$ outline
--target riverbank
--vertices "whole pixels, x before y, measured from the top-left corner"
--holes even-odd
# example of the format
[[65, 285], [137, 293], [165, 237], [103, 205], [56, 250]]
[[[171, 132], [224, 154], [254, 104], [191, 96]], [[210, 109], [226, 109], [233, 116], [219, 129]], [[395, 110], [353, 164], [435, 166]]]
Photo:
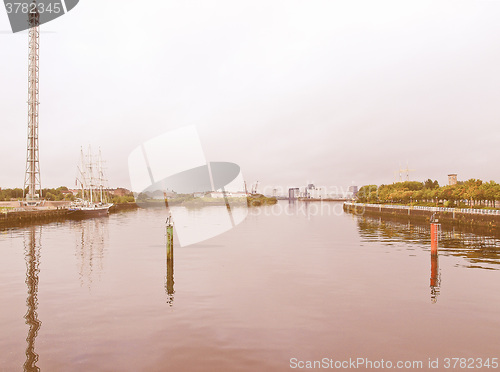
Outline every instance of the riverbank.
[[7, 226], [23, 225], [44, 222], [52, 222], [64, 220], [68, 217], [69, 212], [67, 208], [52, 208], [47, 207], [43, 208], [36, 208], [21, 210], [20, 209], [2, 210], [0, 213], [0, 227]]
[[253, 206], [272, 205], [276, 204], [277, 202], [277, 198], [275, 197], [267, 197], [261, 194], [252, 194], [247, 197], [247, 205], [251, 207]]
[[481, 227], [496, 231], [500, 225], [500, 211], [480, 209], [464, 209], [454, 208], [409, 206], [397, 205], [371, 204], [353, 203], [344, 203], [343, 207], [345, 212], [361, 215], [381, 216], [412, 221], [429, 222], [433, 215], [442, 225]]
[[[20, 207], [19, 202], [3, 202], [0, 206], [0, 227], [4, 227], [23, 226], [32, 224], [47, 223], [67, 220], [71, 217], [68, 209], [70, 202], [63, 201], [65, 202], [46, 202], [43, 207], [28, 208], [26, 207]], [[121, 211], [137, 209], [138, 205], [135, 203], [120, 203], [112, 206], [109, 211], [111, 213], [116, 213]]]
[[277, 197], [268, 197], [261, 194], [252, 194], [245, 197], [212, 198], [208, 196], [202, 197], [194, 197], [190, 196], [186, 197], [170, 198], [166, 200], [156, 199], [140, 200], [139, 203], [140, 207], [145, 208], [154, 207], [177, 206], [192, 207], [215, 206], [225, 206], [227, 201], [232, 205], [246, 205], [250, 207], [268, 205], [273, 205], [277, 203]]
[[343, 198], [308, 198], [300, 197], [296, 200], [307, 202], [346, 202], [347, 199]]
[[112, 213], [121, 212], [119, 211], [133, 210], [139, 208], [139, 207], [135, 202], [131, 202], [129, 203], [120, 203], [114, 204], [111, 208], [110, 206], [109, 212]]

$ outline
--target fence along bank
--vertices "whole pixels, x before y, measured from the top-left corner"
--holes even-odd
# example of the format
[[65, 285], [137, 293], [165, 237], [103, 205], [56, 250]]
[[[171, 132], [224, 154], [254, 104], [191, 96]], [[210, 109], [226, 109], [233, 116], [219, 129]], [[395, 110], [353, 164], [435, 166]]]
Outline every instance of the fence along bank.
[[371, 215], [396, 217], [429, 222], [433, 214], [441, 223], [459, 226], [474, 226], [485, 227], [493, 229], [500, 227], [500, 210], [474, 209], [451, 208], [437, 207], [410, 206], [377, 204], [367, 204], [347, 202], [343, 206], [344, 211], [360, 215], [366, 214]]

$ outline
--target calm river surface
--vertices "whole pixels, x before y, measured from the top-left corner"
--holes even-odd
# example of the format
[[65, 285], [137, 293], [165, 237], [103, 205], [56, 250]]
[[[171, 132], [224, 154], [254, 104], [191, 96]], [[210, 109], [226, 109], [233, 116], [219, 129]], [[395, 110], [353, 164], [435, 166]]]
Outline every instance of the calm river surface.
[[150, 209], [119, 213], [103, 218], [0, 230], [0, 371], [9, 371], [149, 371], [291, 371], [291, 359], [298, 361], [359, 358], [390, 361], [422, 361], [425, 371], [430, 360], [458, 357], [500, 358], [500, 241], [493, 237], [443, 230], [438, 258], [430, 259], [430, 228], [344, 214], [341, 203], [330, 203], [328, 208], [298, 203], [281, 202], [273, 207], [252, 208], [242, 223], [226, 233], [193, 245], [174, 248], [174, 262], [167, 265], [165, 241], [165, 209]]

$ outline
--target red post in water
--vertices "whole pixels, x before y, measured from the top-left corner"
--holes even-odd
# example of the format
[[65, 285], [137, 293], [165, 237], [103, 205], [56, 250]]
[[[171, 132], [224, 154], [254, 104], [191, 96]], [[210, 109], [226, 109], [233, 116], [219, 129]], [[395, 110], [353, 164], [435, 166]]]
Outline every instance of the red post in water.
[[438, 253], [438, 247], [439, 229], [439, 224], [437, 223], [431, 223], [431, 255], [437, 255]]

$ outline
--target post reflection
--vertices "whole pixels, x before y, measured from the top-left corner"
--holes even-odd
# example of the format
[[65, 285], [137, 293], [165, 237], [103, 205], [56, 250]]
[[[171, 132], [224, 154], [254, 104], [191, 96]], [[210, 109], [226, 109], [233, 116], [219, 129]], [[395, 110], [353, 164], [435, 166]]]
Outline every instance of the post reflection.
[[171, 306], [173, 305], [174, 295], [174, 255], [173, 232], [173, 225], [169, 216], [167, 220], [166, 233], [166, 282], [165, 287], [167, 295], [167, 303]]
[[380, 242], [390, 247], [395, 243], [404, 243], [409, 245], [409, 249], [413, 250], [415, 245], [426, 247], [430, 246], [431, 263], [430, 272], [430, 293], [431, 303], [436, 303], [441, 293], [442, 278], [439, 265], [439, 255], [452, 256], [462, 259], [456, 264], [464, 267], [477, 269], [500, 270], [500, 235], [487, 235], [483, 230], [467, 227], [442, 226], [437, 220], [432, 219], [431, 224], [423, 222], [411, 222], [395, 218], [386, 218], [363, 216], [357, 216], [357, 220], [359, 231], [362, 241], [367, 242]]
[[437, 220], [434, 220], [434, 215], [431, 219], [430, 229], [431, 235], [431, 277], [430, 281], [431, 295], [431, 303], [437, 303], [437, 297], [440, 292], [440, 279], [438, 257], [438, 250], [440, 231], [440, 225]]
[[431, 275], [430, 280], [431, 296], [431, 300], [432, 304], [437, 302], [437, 298], [440, 294], [440, 290], [441, 278], [439, 270], [439, 259], [437, 254], [435, 255], [431, 255]]
[[492, 270], [500, 270], [500, 234], [488, 235], [481, 230], [467, 227], [444, 227], [440, 224], [434, 234], [427, 223], [413, 222], [409, 224], [393, 220], [360, 216], [357, 217], [360, 236], [363, 241], [368, 242], [377, 241], [383, 244], [404, 243], [411, 245], [420, 245], [427, 246], [434, 236], [439, 237], [439, 254], [447, 256], [453, 256], [464, 259], [457, 263], [462, 267]]
[[29, 328], [27, 337], [26, 360], [23, 367], [24, 371], [31, 372], [41, 370], [36, 365], [40, 356], [35, 351], [35, 341], [42, 323], [38, 318], [37, 309], [38, 305], [38, 301], [37, 297], [38, 293], [40, 252], [40, 244], [41, 230], [37, 233], [35, 226], [32, 226], [25, 236], [24, 246], [25, 248], [25, 257], [27, 269], [26, 276], [26, 282], [28, 289], [27, 294], [28, 294], [26, 302], [27, 307], [27, 311], [24, 317]]
[[174, 294], [175, 293], [174, 288], [174, 269], [173, 250], [173, 246], [170, 250], [170, 255], [167, 251], [166, 270], [167, 271], [166, 278], [166, 286], [165, 286], [167, 294], [167, 302], [171, 305], [173, 304]]

